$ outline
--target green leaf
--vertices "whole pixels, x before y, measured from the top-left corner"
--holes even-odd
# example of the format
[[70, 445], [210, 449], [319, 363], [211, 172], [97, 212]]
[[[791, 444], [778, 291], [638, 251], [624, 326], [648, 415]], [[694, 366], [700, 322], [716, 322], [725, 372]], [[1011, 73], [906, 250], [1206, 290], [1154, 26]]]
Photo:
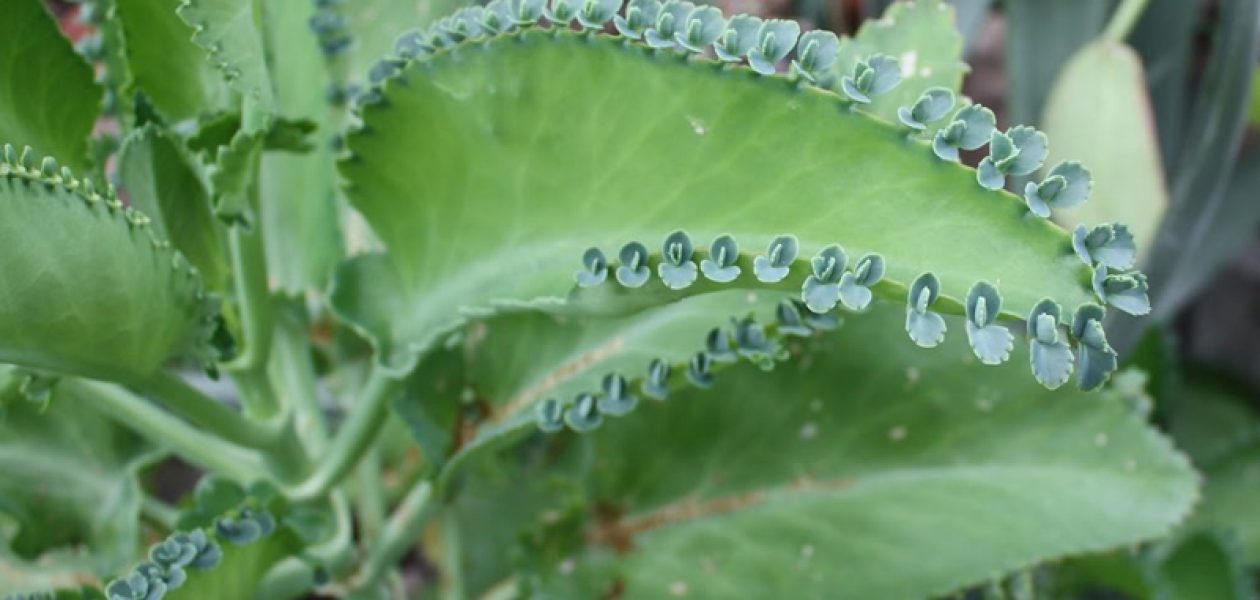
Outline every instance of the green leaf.
[[122, 206], [110, 190], [103, 195], [89, 190], [88, 181], [53, 177], [0, 161], [0, 273], [0, 362], [126, 382], [150, 375], [176, 357], [191, 357], [209, 366], [216, 356], [209, 343], [216, 314], [214, 303], [204, 295], [199, 277], [184, 257], [154, 235], [143, 214]]
[[[535, 508], [541, 500], [528, 494], [550, 478], [578, 480], [586, 523], [565, 534], [563, 523], [572, 495], [554, 494], [515, 528], [551, 551], [556, 562], [525, 573], [521, 581], [543, 580], [542, 591], [565, 597], [595, 597], [617, 588], [623, 598], [660, 598], [683, 592], [695, 596], [915, 598], [943, 594], [1032, 563], [1069, 554], [1113, 548], [1161, 536], [1187, 515], [1196, 498], [1196, 478], [1183, 457], [1115, 395], [1043, 390], [1030, 380], [1022, 363], [989, 368], [977, 364], [961, 337], [929, 352], [886, 332], [902, 325], [901, 307], [878, 302], [869, 313], [851, 318], [834, 334], [804, 345], [807, 355], [768, 374], [746, 365], [720, 374], [712, 391], [688, 391], [661, 403], [652, 403], [581, 438], [562, 433], [537, 454], [526, 448], [512, 458], [524, 472], [515, 477], [500, 475], [496, 496], [455, 498], [456, 506], [479, 503], [514, 489], [514, 501]], [[491, 537], [466, 554], [500, 551], [507, 539]], [[464, 518], [473, 523], [484, 513], [469, 511]], [[965, 538], [968, 552], [955, 551]]]
[[1089, 202], [1056, 213], [1056, 220], [1068, 228], [1083, 223], [1123, 222], [1129, 227], [1141, 252], [1148, 249], [1169, 201], [1145, 80], [1139, 58], [1128, 46], [1103, 38], [1080, 49], [1065, 64], [1046, 101], [1042, 122], [1044, 131], [1052, 141], [1047, 167], [1065, 160], [1078, 160], [1088, 166], [1093, 181]]
[[221, 73], [207, 61], [204, 51], [192, 41], [194, 30], [181, 20], [175, 12], [180, 0], [115, 0], [116, 7], [112, 19], [121, 24], [126, 46], [126, 54], [131, 77], [125, 90], [142, 91], [159, 113], [172, 122], [222, 111], [234, 106], [233, 97]]
[[342, 256], [342, 241], [338, 221], [340, 215], [334, 165], [332, 109], [327, 103], [324, 92], [331, 84], [317, 40], [308, 23], [315, 11], [313, 1], [278, 7], [271, 3], [265, 6], [268, 44], [280, 115], [292, 119], [307, 119], [316, 124], [313, 148], [302, 154], [269, 152], [263, 155], [260, 176], [261, 220], [268, 262], [268, 274], [278, 289], [294, 294], [324, 287], [335, 264]]
[[229, 273], [224, 244], [212, 214], [210, 200], [198, 172], [194, 167], [195, 159], [187, 154], [180, 141], [152, 124], [135, 131], [125, 139], [120, 151], [118, 167], [119, 177], [132, 206], [153, 218], [154, 232], [163, 239], [167, 239], [196, 266], [209, 286], [215, 289], [224, 289]]
[[[915, 2], [896, 2], [891, 4], [880, 19], [865, 20], [854, 38], [842, 38], [836, 69], [839, 77], [848, 75], [857, 61], [873, 54], [885, 54], [897, 59], [902, 75], [901, 83], [890, 91], [872, 99], [870, 109], [873, 113], [892, 123], [898, 122], [897, 113], [899, 107], [912, 107], [925, 89], [941, 86], [957, 95], [961, 93], [963, 75], [970, 69], [962, 60], [962, 39], [955, 25], [955, 8], [939, 0], [920, 0]], [[928, 124], [927, 131], [933, 132], [949, 122]]]
[[[747, 69], [719, 70], [710, 64], [651, 54], [610, 37], [530, 31], [491, 39], [478, 48], [445, 53], [404, 67], [399, 79], [384, 82], [383, 101], [363, 107], [364, 128], [347, 138], [352, 157], [342, 163], [351, 199], [390, 251], [387, 256], [353, 261], [342, 268], [333, 302], [340, 314], [373, 336], [386, 358], [402, 365], [410, 352], [423, 349], [460, 320], [460, 307], [475, 312], [513, 301], [558, 300], [571, 290], [583, 253], [594, 244], [611, 253], [626, 242], [640, 241], [655, 249], [672, 230], [687, 229], [700, 249], [722, 233], [731, 233], [750, 254], [762, 252], [775, 235], [789, 233], [800, 237], [803, 261], [825, 245], [839, 243], [856, 256], [874, 250], [887, 259], [886, 292], [904, 299], [905, 284], [924, 271], [936, 272], [952, 306], [980, 278], [1000, 279], [1010, 316], [1021, 318], [1044, 296], [1073, 307], [1090, 298], [1082, 283], [1084, 266], [1067, 258], [1067, 236], [1059, 227], [1027, 218], [1019, 199], [979, 188], [972, 170], [936, 159], [926, 144], [906, 143], [903, 131], [867, 117], [838, 111], [840, 99], [832, 93], [787, 84], [782, 78], [755, 77]], [[610, 282], [582, 293], [634, 295], [643, 291], [664, 302], [680, 296], [657, 285], [627, 291]]]
[[1260, 414], [1249, 403], [1250, 392], [1221, 385], [1219, 376], [1193, 377], [1173, 389], [1178, 402], [1169, 416], [1170, 430], [1179, 445], [1188, 451], [1205, 476], [1204, 500], [1196, 513], [1194, 523], [1200, 528], [1229, 532], [1237, 537], [1243, 559], [1250, 566], [1260, 565], [1260, 516], [1255, 509], [1256, 488], [1260, 483]]
[[6, 592], [39, 591], [67, 587], [120, 569], [134, 559], [140, 540], [139, 515], [143, 494], [138, 479], [138, 471], [158, 458], [156, 452], [133, 433], [120, 427], [95, 409], [92, 397], [58, 387], [45, 411], [28, 402], [11, 403], [0, 423], [0, 517], [8, 517], [17, 527], [11, 531], [0, 526], [0, 588]]
[[[177, 8], [178, 16], [195, 30], [191, 40], [207, 53], [210, 64], [219, 70], [233, 90], [255, 103], [256, 109], [265, 115], [273, 114], [276, 103], [261, 26], [262, 18], [262, 2], [258, 0], [184, 0]], [[263, 123], [248, 114], [245, 123], [248, 131], [253, 132]]]
[[1241, 558], [1229, 540], [1222, 536], [1204, 532], [1198, 532], [1177, 540], [1161, 563], [1157, 576], [1160, 583], [1161, 598], [1186, 599], [1195, 598], [1229, 600], [1254, 600], [1253, 577], [1241, 563]]
[[55, 21], [45, 9], [42, 2], [24, 0], [6, 3], [4, 17], [0, 24], [0, 86], [0, 143], [31, 146], [41, 155], [53, 155], [75, 170], [86, 171], [89, 165], [88, 139], [98, 114], [103, 91], [94, 83], [92, 69], [74, 50], [69, 41], [62, 36]]

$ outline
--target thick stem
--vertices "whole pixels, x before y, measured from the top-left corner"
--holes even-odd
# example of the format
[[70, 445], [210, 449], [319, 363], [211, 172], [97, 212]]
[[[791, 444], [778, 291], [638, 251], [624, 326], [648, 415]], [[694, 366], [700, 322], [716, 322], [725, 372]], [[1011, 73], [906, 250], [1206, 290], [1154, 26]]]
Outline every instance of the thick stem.
[[148, 495], [145, 495], [142, 500], [141, 509], [141, 515], [144, 519], [168, 532], [175, 531], [179, 515], [179, 511], [175, 508], [158, 499]]
[[361, 589], [376, 585], [389, 571], [417, 542], [434, 509], [432, 498], [432, 485], [427, 481], [422, 481], [409, 492], [391, 516], [380, 535], [370, 546], [367, 556], [359, 573], [355, 578], [355, 587]]
[[448, 512], [441, 517], [441, 532], [442, 546], [440, 550], [443, 568], [442, 597], [449, 600], [463, 600], [466, 596], [463, 584], [461, 539], [458, 524], [453, 513]]
[[1104, 32], [1104, 37], [1117, 42], [1123, 42], [1129, 34], [1146, 7], [1148, 0], [1123, 0], [1112, 16]]
[[279, 419], [263, 424], [251, 421], [224, 405], [205, 395], [177, 376], [165, 372], [161, 372], [149, 378], [135, 383], [136, 390], [156, 398], [165, 406], [188, 421], [216, 435], [234, 443], [253, 448], [264, 448], [272, 445], [279, 437], [286, 424]]
[[101, 409], [120, 423], [159, 445], [167, 447], [186, 460], [208, 471], [243, 482], [249, 482], [259, 478], [264, 471], [262, 459], [256, 452], [237, 446], [194, 428], [150, 402], [114, 384], [74, 379], [67, 379], [60, 384], [78, 387]]
[[230, 228], [229, 243], [233, 269], [236, 275], [236, 295], [241, 317], [245, 350], [224, 367], [235, 374], [234, 378], [241, 389], [243, 402], [247, 413], [254, 417], [267, 418], [274, 416], [280, 410], [274, 396], [263, 375], [271, 349], [272, 333], [272, 303], [268, 288], [264, 246], [261, 233], [248, 231], [241, 226]]
[[360, 526], [361, 537], [368, 546], [376, 544], [385, 525], [385, 515], [386, 509], [381, 476], [380, 453], [378, 446], [373, 445], [368, 451], [356, 470], [355, 495], [356, 512]]
[[364, 386], [347, 422], [338, 430], [327, 451], [317, 462], [314, 470], [305, 480], [288, 489], [288, 496], [297, 501], [313, 499], [325, 494], [343, 479], [366, 452], [384, 425], [388, 412], [388, 403], [399, 389], [400, 381], [394, 377], [384, 374], [379, 368], [375, 368]]
[[328, 424], [319, 401], [314, 367], [312, 363], [310, 342], [307, 336], [304, 309], [299, 302], [288, 302], [276, 312], [277, 322], [272, 352], [271, 379], [282, 404], [292, 410], [297, 434], [309, 452], [316, 455], [325, 451], [328, 444]]

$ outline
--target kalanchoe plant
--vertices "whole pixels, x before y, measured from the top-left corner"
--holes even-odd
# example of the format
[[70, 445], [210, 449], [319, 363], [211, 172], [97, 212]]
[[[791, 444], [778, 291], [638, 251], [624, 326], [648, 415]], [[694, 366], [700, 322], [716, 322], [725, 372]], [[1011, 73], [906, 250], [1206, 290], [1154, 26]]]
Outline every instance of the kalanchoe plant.
[[[1033, 177], [1048, 155], [1047, 136], [1027, 125], [996, 132], [994, 112], [961, 96], [960, 42], [948, 6], [937, 0], [894, 3], [884, 18], [852, 37], [676, 0], [500, 0], [418, 16], [327, 0], [280, 5], [242, 0], [91, 0], [96, 36], [78, 54], [37, 0], [16, 0], [0, 31], [0, 121], [0, 515], [0, 588], [30, 595], [84, 580], [101, 583], [59, 599], [409, 597], [400, 569], [421, 561], [446, 597], [649, 598], [684, 596], [911, 598], [947, 595], [1044, 559], [1131, 545], [1167, 532], [1195, 503], [1194, 472], [1127, 403], [1128, 391], [1111, 383], [1120, 360], [1106, 338], [1106, 305], [1136, 316], [1151, 310], [1134, 238], [1121, 223], [1067, 229], [1041, 218], [1087, 200], [1091, 171], [1066, 160], [1012, 195], [1006, 177]], [[140, 475], [169, 455], [196, 467], [202, 480], [176, 509]], [[1002, 532], [976, 536], [978, 515], [1003, 514]], [[989, 144], [976, 170], [956, 161]], [[141, 518], [159, 543], [140, 549]], [[40, 474], [44, 464], [65, 465], [74, 475]], [[725, 538], [764, 547], [746, 553]]]

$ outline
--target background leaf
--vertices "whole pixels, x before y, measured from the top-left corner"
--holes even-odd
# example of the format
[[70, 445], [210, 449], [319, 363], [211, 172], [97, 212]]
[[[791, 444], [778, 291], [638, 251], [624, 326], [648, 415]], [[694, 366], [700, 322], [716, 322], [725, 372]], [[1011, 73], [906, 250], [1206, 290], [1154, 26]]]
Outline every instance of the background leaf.
[[78, 172], [86, 171], [88, 166], [88, 139], [98, 114], [103, 91], [94, 83], [92, 69], [73, 49], [70, 42], [62, 36], [55, 21], [39, 1], [21, 0], [6, 3], [4, 17], [0, 22], [0, 143], [11, 143], [20, 148], [24, 145], [32, 146], [40, 156], [52, 155]]
[[8, 517], [16, 526], [15, 530], [0, 529], [0, 588], [6, 592], [37, 591], [73, 585], [120, 570], [134, 559], [140, 543], [140, 507], [143, 495], [138, 479], [138, 471], [158, 458], [158, 454], [131, 431], [124, 430], [94, 408], [93, 398], [58, 389], [44, 411], [31, 402], [12, 402], [0, 422], [0, 516]]
[[115, 12], [112, 18], [121, 24], [125, 40], [127, 60], [132, 79], [124, 89], [131, 92], [141, 91], [165, 119], [176, 121], [211, 114], [233, 107], [235, 102], [221, 72], [213, 67], [203, 51], [192, 40], [194, 30], [175, 14], [180, 0], [115, 0]]
[[[1007, 29], [1003, 71], [1007, 87], [1005, 121], [1010, 124], [1036, 124], [1043, 113], [1043, 105], [1062, 66], [1075, 51], [1093, 39], [1102, 31], [1111, 3], [1104, 0], [1057, 0], [1050, 2], [1039, 0], [1007, 0], [1005, 4]], [[1058, 138], [1052, 138], [1050, 147], [1053, 151]]]
[[119, 154], [118, 170], [119, 178], [131, 204], [152, 218], [154, 231], [161, 238], [168, 239], [198, 268], [206, 282], [214, 289], [224, 289], [229, 273], [224, 244], [217, 223], [213, 217], [209, 198], [199, 174], [193, 165], [196, 160], [183, 149], [181, 141], [173, 138], [158, 127], [149, 125], [134, 131], [124, 142]]
[[1055, 214], [1055, 219], [1069, 229], [1079, 223], [1092, 224], [1114, 222], [1126, 223], [1135, 237], [1140, 257], [1148, 248], [1169, 202], [1151, 108], [1140, 60], [1129, 46], [1106, 39], [1101, 39], [1086, 46], [1073, 55], [1063, 67], [1046, 102], [1042, 128], [1052, 141], [1047, 166], [1053, 166], [1063, 160], [1076, 160], [1084, 164], [1092, 173], [1093, 186], [1089, 202]]

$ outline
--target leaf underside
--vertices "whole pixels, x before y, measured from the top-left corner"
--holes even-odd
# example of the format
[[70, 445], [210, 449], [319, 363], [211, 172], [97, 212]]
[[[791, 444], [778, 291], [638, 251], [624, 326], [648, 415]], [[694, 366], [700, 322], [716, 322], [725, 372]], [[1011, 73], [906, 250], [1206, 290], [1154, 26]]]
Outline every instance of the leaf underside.
[[583, 250], [596, 245], [612, 256], [623, 243], [638, 240], [654, 250], [671, 230], [686, 229], [701, 247], [722, 233], [734, 234], [744, 251], [761, 253], [776, 234], [798, 235], [804, 260], [827, 244], [839, 243], [854, 256], [873, 250], [888, 259], [886, 280], [904, 285], [926, 270], [939, 275], [945, 297], [959, 299], [978, 279], [1000, 281], [1010, 314], [1020, 318], [1043, 296], [1072, 307], [1090, 298], [1081, 283], [1085, 267], [1066, 254], [1066, 234], [1052, 224], [1029, 218], [1019, 200], [979, 188], [970, 169], [937, 160], [925, 144], [905, 140], [904, 132], [868, 116], [844, 111], [835, 94], [693, 59], [653, 53], [606, 36], [530, 30], [468, 45], [405, 66], [400, 77], [385, 82], [382, 102], [362, 107], [364, 129], [347, 137], [352, 156], [341, 164], [352, 201], [386, 245], [389, 255], [348, 263], [339, 277], [355, 284], [339, 286], [333, 301], [341, 314], [371, 334], [386, 353], [424, 348], [459, 319], [459, 308], [483, 309], [499, 302], [562, 297], [570, 288]]

